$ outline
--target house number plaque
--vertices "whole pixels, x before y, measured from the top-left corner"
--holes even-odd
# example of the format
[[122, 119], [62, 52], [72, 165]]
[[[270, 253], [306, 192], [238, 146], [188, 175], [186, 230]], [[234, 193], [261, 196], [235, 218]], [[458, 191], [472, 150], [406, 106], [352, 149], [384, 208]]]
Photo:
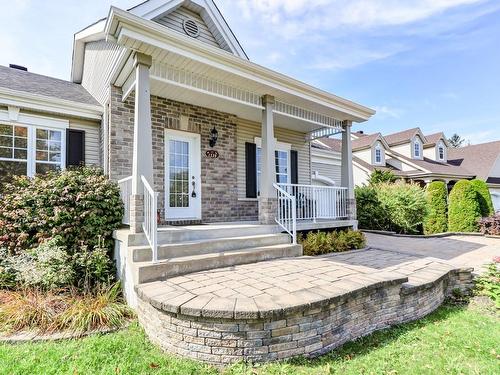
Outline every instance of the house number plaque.
[[206, 153], [205, 152], [207, 158], [215, 159], [219, 157], [219, 155], [218, 151], [214, 150], [207, 150]]

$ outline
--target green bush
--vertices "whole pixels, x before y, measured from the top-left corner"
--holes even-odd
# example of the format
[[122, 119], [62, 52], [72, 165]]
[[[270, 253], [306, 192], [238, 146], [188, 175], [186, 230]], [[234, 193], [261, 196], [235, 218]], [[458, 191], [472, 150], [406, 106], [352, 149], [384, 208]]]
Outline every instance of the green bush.
[[387, 183], [377, 184], [377, 196], [380, 202], [382, 209], [388, 218], [390, 230], [400, 233], [421, 233], [424, 219], [427, 212], [427, 204], [424, 190], [416, 184], [400, 183], [391, 184]]
[[426, 192], [426, 196], [428, 211], [424, 221], [424, 233], [426, 234], [441, 233], [446, 232], [448, 228], [447, 207], [447, 188], [445, 183], [441, 181], [433, 181], [427, 187]]
[[305, 238], [301, 235], [299, 237], [299, 242], [303, 247], [303, 255], [314, 256], [336, 252], [342, 252], [350, 250], [363, 248], [366, 244], [366, 240], [364, 234], [359, 231], [347, 230], [349, 231], [340, 231], [324, 232], [320, 231], [308, 233]]
[[355, 187], [355, 193], [357, 212], [357, 218], [359, 227], [364, 229], [381, 230], [388, 230], [390, 226], [387, 214], [384, 210], [378, 198], [376, 187], [372, 186]]
[[397, 178], [393, 172], [388, 170], [375, 170], [375, 171], [371, 173], [370, 177], [369, 182], [370, 185], [374, 185], [380, 183], [392, 183], [396, 182]]
[[477, 179], [471, 180], [471, 184], [478, 194], [478, 198], [481, 211], [481, 217], [487, 217], [494, 215], [494, 208], [491, 196], [487, 185], [485, 181]]
[[0, 247], [5, 247], [12, 253], [34, 248], [40, 243], [59, 236], [61, 241], [60, 245], [66, 247], [71, 255], [83, 245], [93, 248], [103, 239], [106, 247], [110, 249], [112, 245], [111, 233], [120, 225], [123, 214], [123, 205], [119, 195], [119, 189], [116, 183], [112, 182], [97, 169], [84, 167], [57, 172], [53, 172], [33, 178], [21, 177], [14, 178], [13, 182], [5, 185], [3, 190], [2, 203], [0, 210]]
[[496, 263], [491, 263], [487, 266], [487, 270], [485, 272], [475, 279], [475, 291], [477, 295], [482, 295], [487, 296], [494, 301], [497, 308], [500, 309], [500, 271]]
[[449, 231], [456, 232], [478, 232], [478, 221], [481, 217], [481, 210], [478, 197], [478, 194], [470, 181], [466, 180], [459, 180], [454, 186], [449, 196], [448, 229]]

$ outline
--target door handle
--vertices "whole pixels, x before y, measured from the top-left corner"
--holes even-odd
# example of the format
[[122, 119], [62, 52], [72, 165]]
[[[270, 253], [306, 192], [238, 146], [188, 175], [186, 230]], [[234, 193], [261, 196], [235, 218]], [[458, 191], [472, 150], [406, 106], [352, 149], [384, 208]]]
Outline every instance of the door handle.
[[197, 195], [195, 189], [196, 189], [196, 185], [195, 178], [196, 177], [192, 176], [192, 188], [193, 190], [191, 196], [192, 198], [196, 198]]

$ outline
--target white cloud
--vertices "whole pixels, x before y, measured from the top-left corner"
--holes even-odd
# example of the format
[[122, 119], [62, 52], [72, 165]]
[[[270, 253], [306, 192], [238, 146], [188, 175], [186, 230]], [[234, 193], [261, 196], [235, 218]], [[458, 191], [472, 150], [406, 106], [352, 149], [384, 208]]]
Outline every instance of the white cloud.
[[477, 132], [463, 134], [462, 137], [467, 141], [464, 143], [471, 144], [477, 144], [494, 141], [499, 139], [498, 131], [494, 130], [486, 130], [484, 131], [475, 131]]
[[389, 106], [375, 106], [376, 114], [376, 116], [380, 118], [380, 119], [389, 118], [399, 119], [400, 118], [403, 111], [402, 109], [387, 107]]

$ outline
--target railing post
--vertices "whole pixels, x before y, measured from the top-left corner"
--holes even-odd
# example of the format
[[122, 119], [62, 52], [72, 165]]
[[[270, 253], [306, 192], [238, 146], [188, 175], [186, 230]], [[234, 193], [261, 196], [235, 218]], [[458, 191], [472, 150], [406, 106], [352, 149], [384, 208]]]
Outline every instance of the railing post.
[[297, 242], [296, 223], [296, 197], [294, 196], [292, 196], [291, 205], [292, 203], [292, 243], [295, 245]]

